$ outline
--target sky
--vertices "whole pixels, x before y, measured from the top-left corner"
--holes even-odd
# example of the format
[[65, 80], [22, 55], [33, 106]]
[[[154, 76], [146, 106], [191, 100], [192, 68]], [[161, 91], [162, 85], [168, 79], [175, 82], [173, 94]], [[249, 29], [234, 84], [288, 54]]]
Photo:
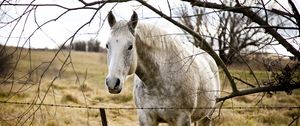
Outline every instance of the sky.
[[[110, 29], [105, 19], [107, 14], [112, 8], [117, 20], [128, 20], [135, 10], [139, 16], [141, 22], [152, 23], [163, 27], [171, 24], [165, 20], [159, 19], [157, 15], [148, 9], [139, 5], [137, 2], [127, 2], [125, 3], [114, 3], [106, 4], [95, 17], [91, 23], [80, 30], [76, 36], [74, 40], [83, 40], [96, 39], [102, 42], [102, 46], [107, 41], [110, 31]], [[40, 29], [35, 32], [33, 36], [30, 37], [30, 41], [25, 44], [25, 47], [29, 47], [29, 42], [31, 48], [56, 48], [64, 42], [71, 36], [85, 23], [89, 21], [93, 15], [95, 11], [93, 10], [75, 10], [67, 13], [56, 21], [51, 22], [45, 25]], [[21, 33], [22, 33], [25, 20], [25, 18], [23, 18], [14, 30], [10, 37], [8, 45], [18, 46], [22, 46], [24, 42], [32, 33], [38, 26], [37, 24], [41, 25], [41, 24], [56, 17], [66, 10], [56, 7], [38, 7], [35, 13], [30, 14], [25, 25], [25, 28], [20, 41], [19, 40]], [[79, 7], [83, 5], [76, 0], [49, 0], [49, 3], [62, 5], [70, 7]], [[1, 44], [5, 43], [7, 38], [10, 34], [10, 32], [14, 26], [14, 22], [13, 24], [0, 29], [0, 42]], [[19, 15], [24, 11], [25, 7], [10, 7], [2, 8], [12, 17], [15, 17]], [[168, 30], [173, 31], [179, 31], [178, 28], [174, 27], [168, 27]], [[12, 19], [10, 17], [6, 17], [1, 19], [2, 21], [7, 21]], [[167, 11], [168, 7], [161, 6], [162, 11]], [[152, 0], [153, 4], [158, 4], [157, 1], [153, 1]], [[29, 2], [24, 0], [19, 2]], [[161, 0], [159, 4], [162, 4]]]
[[[6, 45], [17, 46], [21, 46], [35, 48], [58, 48], [58, 46], [67, 41], [82, 25], [90, 20], [95, 11], [93, 10], [78, 10], [70, 11], [57, 20], [49, 23], [37, 30], [32, 34], [34, 30], [38, 28], [38, 26], [49, 20], [55, 18], [66, 10], [56, 7], [50, 7], [44, 6], [42, 7], [38, 7], [28, 15], [24, 16], [19, 22], [17, 26], [14, 28], [16, 22], [5, 26], [0, 23], [0, 44], [8, 43]], [[76, 41], [82, 40], [86, 41], [92, 39], [100, 40], [102, 46], [105, 45], [110, 33], [110, 29], [106, 20], [106, 16], [109, 11], [112, 10], [117, 20], [128, 20], [135, 10], [139, 16], [139, 22], [149, 23], [157, 25], [157, 26], [166, 29], [170, 33], [177, 33], [182, 32], [181, 30], [162, 18], [158, 18], [159, 16], [145, 7], [141, 6], [138, 2], [132, 1], [133, 2], [119, 3], [110, 3], [105, 5], [96, 15], [90, 24], [87, 25], [78, 32], [75, 37]], [[1, 13], [5, 12], [7, 15], [4, 17], [0, 15], [0, 22], [6, 22], [19, 15], [23, 12], [26, 7], [6, 6], [1, 5]], [[77, 0], [37, 0], [34, 4], [42, 4], [47, 3], [52, 4], [56, 4], [68, 7], [79, 7], [83, 5]], [[169, 8], [166, 0], [150, 0], [149, 3], [166, 14], [169, 14]], [[176, 0], [170, 0], [170, 5], [172, 9], [179, 7], [183, 2]], [[289, 55], [282, 46], [275, 46], [276, 49], [283, 54]], [[32, 0], [19, 0], [19, 3], [27, 3]], [[300, 1], [294, 0], [298, 8], [300, 8]], [[271, 3], [270, 6], [280, 8], [280, 6], [276, 6]], [[285, 6], [289, 4], [286, 3], [281, 3]], [[94, 0], [85, 0], [88, 2]], [[12, 29], [14, 29], [11, 34]], [[6, 38], [10, 37], [10, 39]]]

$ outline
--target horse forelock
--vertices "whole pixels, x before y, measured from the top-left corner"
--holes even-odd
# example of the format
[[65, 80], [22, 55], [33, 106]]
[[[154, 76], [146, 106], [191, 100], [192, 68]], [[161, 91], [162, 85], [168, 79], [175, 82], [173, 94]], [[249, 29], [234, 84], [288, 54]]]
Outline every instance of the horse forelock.
[[127, 21], [125, 21], [121, 20], [114, 24], [111, 30], [111, 35], [114, 36], [120, 36], [118, 35], [127, 36], [131, 36], [129, 37], [133, 36], [129, 29]]

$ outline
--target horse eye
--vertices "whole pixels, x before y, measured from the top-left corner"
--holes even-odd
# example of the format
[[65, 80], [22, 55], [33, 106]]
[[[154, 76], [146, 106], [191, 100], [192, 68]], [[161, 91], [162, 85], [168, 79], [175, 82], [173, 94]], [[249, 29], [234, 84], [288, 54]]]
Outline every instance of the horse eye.
[[109, 49], [108, 43], [107, 45], [106, 43], [106, 48]]
[[131, 50], [133, 47], [133, 45], [130, 45], [128, 48], [128, 50]]

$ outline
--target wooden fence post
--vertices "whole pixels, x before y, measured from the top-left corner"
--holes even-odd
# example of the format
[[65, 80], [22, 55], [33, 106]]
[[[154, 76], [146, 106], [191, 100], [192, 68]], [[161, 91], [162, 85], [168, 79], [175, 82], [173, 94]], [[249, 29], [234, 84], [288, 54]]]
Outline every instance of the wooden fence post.
[[101, 118], [102, 126], [107, 126], [107, 120], [105, 110], [104, 108], [100, 108], [99, 111], [100, 109], [100, 114]]

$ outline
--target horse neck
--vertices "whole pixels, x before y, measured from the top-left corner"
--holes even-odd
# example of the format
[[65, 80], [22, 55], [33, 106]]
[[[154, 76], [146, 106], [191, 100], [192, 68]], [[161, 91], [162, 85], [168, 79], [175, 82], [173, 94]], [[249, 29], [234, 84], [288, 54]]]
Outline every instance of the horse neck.
[[[138, 60], [136, 72], [136, 75], [149, 87], [154, 86], [152, 87], [157, 87], [158, 85], [162, 86], [162, 80], [164, 79], [165, 75], [161, 75], [166, 73], [167, 71], [165, 70], [172, 70], [175, 64], [177, 66], [183, 66], [182, 62], [178, 62], [182, 60], [182, 49], [177, 46], [173, 45], [171, 46], [174, 46], [170, 49], [163, 48], [159, 48], [151, 46], [138, 36], [135, 37], [137, 37], [136, 42], [136, 46], [137, 50]], [[167, 43], [170, 44], [174, 44], [175, 42], [173, 43]]]

